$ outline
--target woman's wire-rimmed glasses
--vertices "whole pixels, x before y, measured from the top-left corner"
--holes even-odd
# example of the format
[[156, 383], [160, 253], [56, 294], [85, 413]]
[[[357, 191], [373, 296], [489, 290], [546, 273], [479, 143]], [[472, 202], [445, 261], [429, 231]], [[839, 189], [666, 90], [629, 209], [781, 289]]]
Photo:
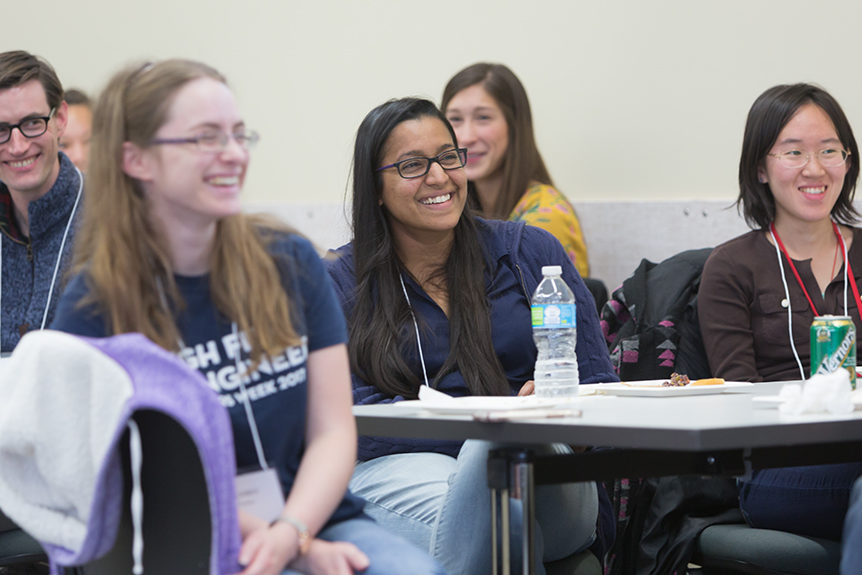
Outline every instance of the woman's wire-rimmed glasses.
[[467, 154], [467, 148], [455, 148], [445, 151], [434, 157], [412, 157], [378, 168], [377, 172], [395, 167], [400, 177], [407, 179], [412, 179], [425, 176], [429, 171], [432, 163], [437, 163], [446, 171], [461, 168], [466, 164]]
[[52, 108], [47, 116], [33, 116], [26, 118], [15, 124], [0, 124], [0, 144], [5, 144], [11, 139], [12, 131], [17, 128], [21, 134], [27, 138], [35, 138], [44, 134], [47, 130], [49, 121], [54, 115], [56, 108]]
[[[775, 158], [784, 166], [788, 168], [803, 168], [810, 160], [813, 154], [797, 150], [790, 150], [790, 151], [779, 153], [768, 153], [767, 155]], [[851, 152], [838, 148], [826, 148], [819, 151], [814, 154], [822, 167], [836, 167], [844, 164]]]
[[193, 137], [181, 138], [158, 138], [150, 140], [149, 145], [165, 145], [188, 144], [195, 144], [201, 152], [210, 153], [220, 153], [226, 148], [231, 139], [235, 140], [243, 149], [251, 149], [260, 139], [259, 133], [252, 131], [248, 131], [232, 134], [218, 131], [216, 132], [206, 132]]

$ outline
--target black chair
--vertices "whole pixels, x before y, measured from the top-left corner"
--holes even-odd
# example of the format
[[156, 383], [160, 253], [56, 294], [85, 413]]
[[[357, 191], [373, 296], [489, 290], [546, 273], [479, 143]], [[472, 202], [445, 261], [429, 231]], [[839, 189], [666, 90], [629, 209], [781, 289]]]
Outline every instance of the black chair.
[[47, 563], [47, 558], [42, 548], [36, 540], [19, 528], [15, 528], [0, 532], [0, 573], [42, 574], [48, 572]]
[[701, 566], [700, 575], [829, 575], [838, 573], [841, 554], [840, 543], [833, 541], [798, 535], [786, 532], [752, 528], [745, 524], [712, 525], [705, 529], [697, 539], [693, 562]]
[[545, 564], [545, 567], [547, 575], [602, 575], [602, 567], [599, 561], [593, 553], [588, 550], [582, 552], [560, 560]]
[[[16, 566], [15, 572], [21, 572], [25, 573], [31, 571], [36, 572], [35, 565], [33, 569], [28, 568], [35, 563], [44, 565], [47, 559], [42, 547], [32, 538], [0, 511], [0, 568], [5, 568]], [[44, 568], [38, 571], [46, 572]]]
[[601, 313], [602, 308], [608, 300], [609, 294], [607, 286], [602, 280], [596, 278], [587, 277], [582, 278], [588, 290], [595, 301], [597, 312]]

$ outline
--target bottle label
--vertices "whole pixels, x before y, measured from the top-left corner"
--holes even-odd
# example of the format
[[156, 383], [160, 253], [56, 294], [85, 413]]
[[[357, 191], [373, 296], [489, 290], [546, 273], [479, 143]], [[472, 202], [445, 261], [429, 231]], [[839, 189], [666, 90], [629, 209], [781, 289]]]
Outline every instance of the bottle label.
[[541, 304], [541, 305], [531, 305], [532, 328], [571, 328], [576, 327], [575, 304]]

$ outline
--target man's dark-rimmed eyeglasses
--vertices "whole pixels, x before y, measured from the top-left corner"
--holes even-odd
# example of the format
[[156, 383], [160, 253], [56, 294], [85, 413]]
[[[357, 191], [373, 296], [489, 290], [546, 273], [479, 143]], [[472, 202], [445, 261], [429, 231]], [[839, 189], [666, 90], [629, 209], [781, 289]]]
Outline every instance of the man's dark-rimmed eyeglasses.
[[52, 108], [47, 116], [32, 116], [22, 119], [18, 124], [12, 124], [0, 123], [0, 144], [5, 144], [11, 139], [12, 131], [17, 128], [21, 134], [27, 138], [35, 138], [41, 136], [47, 131], [48, 123], [55, 113], [56, 108]]
[[434, 157], [412, 157], [378, 168], [377, 172], [395, 167], [402, 178], [407, 179], [412, 179], [425, 176], [429, 171], [432, 163], [436, 162], [445, 170], [451, 170], [463, 167], [465, 165], [467, 157], [467, 148], [454, 148], [445, 151]]

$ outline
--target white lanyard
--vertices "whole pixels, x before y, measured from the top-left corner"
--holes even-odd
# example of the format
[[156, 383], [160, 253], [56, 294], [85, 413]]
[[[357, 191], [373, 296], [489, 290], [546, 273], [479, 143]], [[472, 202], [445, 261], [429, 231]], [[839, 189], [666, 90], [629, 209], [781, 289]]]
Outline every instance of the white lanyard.
[[[74, 167], [79, 179], [79, 186], [75, 202], [65, 229], [59, 249], [55, 266], [49, 290], [41, 324], [39, 329], [45, 329], [48, 314], [55, 284], [57, 278], [65, 244], [72, 223], [82, 194], [83, 184], [83, 176], [78, 168]], [[3, 236], [0, 232], [0, 340], [2, 340], [2, 248]]]
[[421, 340], [419, 332], [418, 325], [411, 302], [407, 293], [405, 284], [402, 276], [399, 272], [399, 278], [401, 285], [411, 316], [414, 326], [419, 354], [420, 360], [422, 366], [424, 381], [426, 386], [431, 387], [428, 381], [427, 373], [422, 348]]
[[[241, 391], [242, 395], [242, 401], [248, 421], [254, 445], [261, 469], [267, 470], [269, 467], [266, 461], [265, 455], [260, 438], [259, 431], [244, 380], [247, 375], [246, 373], [247, 369], [242, 364], [240, 359], [242, 347], [236, 322], [232, 322], [232, 332], [237, 344], [237, 348], [235, 357], [236, 373]], [[165, 310], [169, 310], [165, 293], [161, 280], [157, 277], [157, 285], [161, 301]], [[178, 342], [181, 350], [187, 347], [184, 342], [181, 335], [178, 335]]]
[[242, 347], [241, 345], [236, 322], [232, 322], [232, 331], [238, 346], [235, 359], [237, 370], [237, 374], [242, 394], [245, 411], [248, 420], [255, 448], [261, 469], [266, 470], [268, 467], [260, 438], [256, 420], [245, 385], [244, 380], [246, 376], [247, 367], [241, 367], [240, 356]]
[[[785, 297], [788, 319], [788, 332], [792, 351], [800, 373], [800, 379], [804, 381], [806, 379], [803, 366], [795, 346], [792, 330], [792, 309], [789, 290], [784, 271], [783, 260], [779, 244], [771, 228], [770, 233], [775, 248], [780, 270], [781, 277], [785, 293]], [[847, 263], [848, 259], [846, 244], [841, 240], [843, 248], [844, 262], [844, 315], [849, 315], [847, 305], [848, 267]]]

